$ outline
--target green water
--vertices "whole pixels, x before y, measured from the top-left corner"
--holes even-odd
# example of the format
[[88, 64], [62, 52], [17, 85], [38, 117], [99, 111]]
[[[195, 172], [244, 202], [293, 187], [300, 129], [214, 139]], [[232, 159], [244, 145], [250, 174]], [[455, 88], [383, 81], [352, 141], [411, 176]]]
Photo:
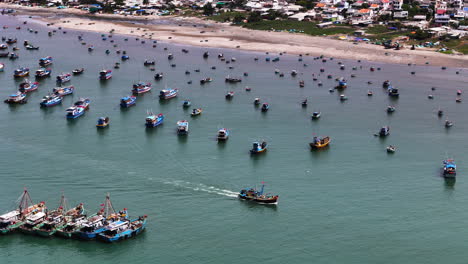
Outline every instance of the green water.
[[[109, 40], [102, 41], [99, 34], [68, 31], [47, 37], [47, 28], [31, 22], [20, 30], [14, 28], [22, 21], [2, 15], [0, 24], [11, 26], [0, 31], [1, 36], [18, 38], [20, 60], [0, 59], [6, 66], [0, 77], [0, 97], [4, 98], [16, 91], [19, 83], [12, 78], [13, 69], [24, 65], [36, 71], [38, 58], [54, 56], [53, 77], [40, 82], [39, 90], [29, 95], [27, 104], [18, 106], [0, 105], [1, 211], [9, 211], [24, 187], [28, 188], [34, 201], [46, 201], [50, 208], [56, 207], [63, 190], [72, 204], [83, 202], [90, 212], [95, 212], [109, 191], [115, 208], [128, 207], [130, 216], [148, 214], [148, 229], [135, 239], [112, 245], [55, 238], [51, 239], [15, 234], [0, 237], [0, 263], [162, 263], [238, 263], [242, 262], [291, 263], [466, 263], [468, 242], [468, 182], [465, 176], [468, 167], [465, 158], [468, 126], [466, 102], [455, 103], [456, 90], [467, 88], [468, 78], [466, 70], [448, 68], [445, 72], [438, 67], [395, 65], [339, 60], [323, 62], [307, 56], [301, 63], [296, 56], [281, 56], [279, 63], [265, 62], [265, 54], [160, 44], [154, 49], [149, 41], [144, 45], [132, 38], [127, 42], [115, 35], [114, 41], [132, 57], [105, 83], [97, 81], [98, 71], [121, 60], [117, 54], [105, 55], [105, 49], [115, 50]], [[48, 109], [39, 109], [40, 99], [55, 87], [55, 76], [61, 72], [69, 72], [76, 67], [86, 67], [85, 73], [71, 80], [76, 89], [74, 97], [66, 97], [61, 105]], [[242, 188], [253, 186], [262, 181], [267, 182], [267, 191], [280, 196], [278, 207], [266, 207], [239, 201], [234, 195]], [[119, 98], [130, 94], [131, 85], [138, 80], [153, 82], [153, 92], [139, 97], [136, 106], [124, 111], [119, 108]], [[91, 98], [90, 110], [76, 121], [65, 120], [65, 109], [81, 96]], [[458, 166], [457, 183], [446, 183], [440, 176], [442, 161], [447, 157], [455, 158]], [[338, 100], [339, 93], [328, 92], [337, 82], [326, 78], [326, 74], [348, 77], [347, 101], [343, 103]], [[308, 145], [314, 134], [331, 136], [333, 144], [326, 150], [311, 153]], [[163, 126], [148, 130], [144, 125], [147, 110], [166, 114]], [[248, 153], [252, 141], [267, 140], [270, 148], [265, 155], [251, 157]], [[158, 99], [158, 91], [166, 87], [179, 88], [179, 98], [161, 104]], [[380, 84], [387, 79], [400, 89], [401, 97], [391, 101]], [[150, 70], [142, 65], [145, 59], [156, 59], [156, 72], [164, 72], [164, 79], [156, 83]], [[203, 107], [204, 113], [195, 119], [181, 105], [185, 98], [191, 99], [193, 107]], [[176, 136], [176, 122], [183, 119], [190, 121], [190, 134], [186, 137]], [[224, 144], [218, 144], [215, 139], [218, 128], [230, 128], [232, 137]], [[243, 72], [250, 72], [240, 84], [233, 85], [224, 83], [225, 75], [241, 76]], [[107, 130], [97, 130], [95, 124], [99, 116], [110, 116], [111, 124]], [[252, 105], [256, 96], [270, 104], [270, 111], [262, 113]], [[373, 135], [383, 125], [391, 126], [391, 135], [384, 140]], [[25, 51], [21, 45], [25, 38], [41, 48], [37, 51]], [[82, 33], [85, 41], [96, 46], [91, 54], [76, 39]], [[228, 58], [236, 57], [237, 61], [228, 65], [215, 58], [220, 51]], [[312, 73], [319, 74], [320, 67], [327, 70], [318, 77], [324, 84], [321, 88], [312, 79]], [[312, 121], [309, 115], [318, 109], [323, 113], [320, 120]], [[398, 147], [395, 155], [388, 155], [385, 149], [390, 143]], [[225, 101], [224, 96], [229, 89], [237, 92], [232, 101]], [[211, 76], [214, 81], [201, 87], [198, 80]], [[398, 109], [391, 116], [385, 112], [390, 103]], [[286, 73], [282, 79], [273, 73], [276, 67]], [[449, 130], [444, 127], [446, 117], [455, 123]], [[299, 103], [306, 97], [310, 100], [307, 108], [302, 108]], [[339, 70], [337, 61], [341, 61], [348, 67], [343, 71]], [[288, 72], [297, 69], [300, 74], [293, 79]], [[369, 66], [382, 67], [381, 71], [369, 72]], [[176, 57], [171, 63], [166, 59], [169, 51]], [[438, 107], [445, 111], [444, 117], [437, 118]], [[26, 27], [37, 29], [39, 34], [26, 32]], [[201, 58], [206, 49], [211, 55], [207, 60]], [[297, 83], [305, 79], [306, 87], [301, 89]], [[188, 54], [181, 53], [182, 47], [191, 50]], [[375, 93], [373, 97], [366, 96], [369, 89]], [[252, 92], [243, 91], [245, 86], [252, 87]], [[364, 68], [352, 71], [353, 65]], [[432, 92], [434, 100], [426, 98]]]

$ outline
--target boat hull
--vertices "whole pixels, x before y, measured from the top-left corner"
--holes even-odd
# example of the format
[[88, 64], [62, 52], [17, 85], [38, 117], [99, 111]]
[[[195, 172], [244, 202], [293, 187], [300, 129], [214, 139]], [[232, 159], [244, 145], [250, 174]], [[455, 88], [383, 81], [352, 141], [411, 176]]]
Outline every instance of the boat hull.
[[136, 236], [145, 230], [146, 225], [146, 221], [140, 228], [133, 230], [128, 230], [111, 237], [110, 236], [106, 236], [102, 234], [98, 235], [97, 239], [98, 238], [101, 241], [109, 243], [112, 243], [131, 238]]

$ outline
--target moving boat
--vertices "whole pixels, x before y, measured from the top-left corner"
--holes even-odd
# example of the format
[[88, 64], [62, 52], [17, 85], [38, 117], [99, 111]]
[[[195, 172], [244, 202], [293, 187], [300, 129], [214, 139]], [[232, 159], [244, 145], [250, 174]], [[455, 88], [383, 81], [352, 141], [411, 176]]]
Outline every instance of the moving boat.
[[189, 100], [184, 100], [182, 104], [183, 107], [186, 108], [191, 106], [191, 101]]
[[19, 91], [22, 93], [26, 93], [34, 91], [38, 89], [39, 82], [32, 82], [26, 79], [25, 78], [24, 82], [20, 83], [19, 87]]
[[97, 122], [96, 127], [99, 128], [104, 128], [108, 127], [110, 122], [109, 117], [100, 117]]
[[265, 152], [267, 149], [267, 142], [265, 141], [261, 142], [263, 143], [255, 142], [254, 142], [251, 150], [250, 151], [251, 154], [256, 154]]
[[314, 136], [313, 140], [314, 141], [309, 144], [312, 149], [318, 149], [327, 147], [331, 141], [330, 137], [324, 137], [322, 138]]
[[46, 57], [39, 59], [39, 65], [43, 67], [45, 67], [52, 64], [53, 62], [53, 58], [51, 56], [47, 56], [49, 57]]
[[47, 68], [41, 68], [37, 70], [35, 74], [35, 77], [38, 78], [50, 77], [51, 73], [51, 69], [49, 68], [45, 69]]
[[123, 108], [127, 108], [136, 104], [136, 101], [137, 97], [135, 96], [126, 96], [122, 98], [121, 98], [120, 102], [120, 106]]
[[99, 72], [99, 79], [102, 80], [107, 80], [111, 78], [112, 76], [112, 70], [106, 70], [104, 69]]
[[267, 103], [263, 103], [261, 109], [262, 112], [267, 112], [269, 109], [269, 104]]
[[72, 71], [73, 75], [79, 75], [83, 73], [85, 69], [83, 68], [77, 68]]
[[228, 139], [229, 138], [229, 134], [230, 134], [229, 130], [225, 128], [222, 128], [218, 130], [217, 136], [217, 140], [220, 141], [224, 141]]
[[387, 126], [385, 126], [381, 128], [378, 134], [379, 136], [384, 137], [389, 135], [390, 128]]
[[387, 108], [387, 112], [390, 113], [391, 113], [395, 112], [396, 108], [393, 106], [388, 106]]
[[279, 196], [277, 195], [272, 195], [264, 194], [264, 184], [262, 184], [262, 188], [259, 192], [256, 188], [242, 189], [240, 192], [238, 196], [240, 199], [245, 200], [252, 201], [260, 204], [273, 205], [277, 205]]
[[145, 124], [147, 128], [150, 128], [158, 126], [163, 123], [164, 119], [164, 115], [161, 113], [157, 115], [157, 116], [150, 112], [149, 112], [147, 117], [146, 118], [146, 122]]
[[443, 161], [443, 176], [448, 178], [451, 177], [455, 177], [456, 175], [456, 165], [453, 159], [448, 159]]
[[14, 72], [14, 77], [24, 77], [29, 75], [29, 68], [22, 67], [17, 69]]
[[314, 111], [311, 117], [313, 119], [319, 119], [321, 116], [321, 112], [320, 111], [316, 111], [315, 113]]
[[140, 81], [139, 83], [133, 84], [132, 93], [137, 95], [145, 93], [151, 91], [152, 88], [151, 83], [145, 83]]
[[197, 116], [199, 115], [204, 111], [200, 108], [195, 108], [197, 109], [193, 109], [191, 115], [193, 116]]
[[225, 96], [226, 99], [229, 100], [233, 98], [234, 96], [234, 92], [233, 91], [229, 91]]
[[164, 89], [166, 90], [161, 90], [160, 93], [159, 97], [161, 100], [165, 100], [169, 99], [174, 98], [178, 95], [178, 89]]
[[61, 75], [57, 76], [56, 81], [58, 85], [61, 85], [62, 84], [70, 81], [72, 76], [70, 73], [62, 73]]
[[26, 94], [19, 91], [17, 93], [13, 94], [10, 95], [9, 98], [4, 101], [5, 103], [12, 104], [23, 104], [27, 103]]
[[189, 125], [188, 121], [184, 120], [182, 120], [177, 122], [177, 133], [180, 135], [184, 135], [188, 134], [189, 130]]
[[62, 102], [62, 98], [61, 96], [53, 95], [46, 95], [48, 96], [44, 96], [40, 104], [41, 107], [49, 107], [57, 105], [61, 103]]
[[75, 88], [73, 87], [75, 86], [69, 86], [67, 87], [57, 87], [53, 89], [53, 93], [58, 96], [62, 97], [68, 95], [73, 94]]

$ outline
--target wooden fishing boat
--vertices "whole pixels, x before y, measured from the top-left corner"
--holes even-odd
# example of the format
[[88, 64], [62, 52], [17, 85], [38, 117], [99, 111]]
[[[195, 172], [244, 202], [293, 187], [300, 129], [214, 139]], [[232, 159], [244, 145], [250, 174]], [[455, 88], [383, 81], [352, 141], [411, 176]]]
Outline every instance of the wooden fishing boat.
[[145, 83], [140, 81], [139, 83], [133, 84], [132, 91], [133, 94], [137, 95], [145, 93], [151, 91], [152, 87], [152, 84], [150, 83]]
[[165, 90], [161, 90], [160, 93], [159, 98], [162, 100], [166, 100], [171, 99], [177, 97], [178, 93], [178, 89], [163, 89]]
[[145, 125], [147, 128], [151, 128], [156, 127], [162, 124], [164, 120], [164, 115], [161, 113], [157, 115], [153, 114], [152, 112], [148, 112], [148, 116], [146, 117], [146, 121]]
[[122, 98], [121, 98], [120, 102], [120, 106], [123, 108], [127, 108], [132, 106], [136, 104], [136, 101], [137, 97], [135, 96], [127, 96]]
[[264, 184], [262, 184], [262, 187], [260, 191], [259, 191], [255, 188], [242, 189], [239, 193], [238, 195], [239, 199], [244, 200], [255, 202], [259, 204], [272, 205], [277, 205], [278, 203], [279, 196], [277, 195], [273, 195], [265, 194], [264, 191]]
[[53, 62], [53, 58], [50, 56], [49, 56], [39, 59], [39, 64], [41, 67], [45, 67], [51, 65]]
[[57, 105], [62, 103], [62, 98], [61, 96], [53, 95], [47, 95], [46, 97], [45, 95], [40, 103], [40, 106], [43, 107], [49, 107]]
[[39, 83], [37, 82], [32, 82], [27, 79], [26, 79], [21, 83], [20, 83], [19, 87], [19, 91], [22, 93], [28, 93], [37, 90], [38, 88]]
[[77, 68], [72, 71], [73, 75], [79, 75], [83, 73], [85, 69], [83, 68]]
[[51, 69], [49, 68], [45, 69], [47, 68], [41, 68], [37, 70], [36, 69], [35, 76], [37, 78], [39, 78], [50, 77], [51, 73]]
[[61, 199], [59, 205], [54, 211], [48, 212], [46, 217], [44, 221], [33, 228], [33, 230], [37, 235], [45, 237], [49, 237], [55, 234], [58, 228], [64, 225], [66, 220], [65, 215], [68, 210], [68, 205], [65, 197], [62, 193]]
[[109, 117], [100, 117], [97, 122], [96, 127], [99, 128], [105, 128], [109, 126], [110, 121]]
[[14, 77], [24, 77], [29, 75], [29, 72], [30, 74], [29, 68], [22, 67], [17, 69], [14, 72]]
[[250, 151], [251, 154], [257, 154], [261, 153], [266, 152], [267, 148], [267, 143], [266, 141], [262, 141], [262, 143], [256, 142], [253, 143], [252, 148]]
[[313, 140], [314, 141], [309, 144], [312, 149], [318, 149], [327, 147], [331, 141], [330, 137], [324, 137], [322, 138], [314, 136]]
[[71, 79], [72, 75], [69, 73], [62, 73], [62, 74], [57, 76], [56, 79], [56, 81], [58, 85], [63, 85], [61, 84], [66, 83], [70, 81], [71, 81]]
[[73, 87], [75, 86], [68, 86], [66, 87], [57, 87], [53, 89], [53, 93], [58, 96], [63, 97], [67, 95], [73, 94], [75, 88]]
[[231, 83], [235, 83], [243, 81], [242, 80], [241, 78], [237, 78], [228, 76], [225, 78], [225, 82]]
[[17, 93], [13, 94], [12, 94], [3, 102], [10, 104], [23, 104], [27, 103], [26, 94], [19, 91]]

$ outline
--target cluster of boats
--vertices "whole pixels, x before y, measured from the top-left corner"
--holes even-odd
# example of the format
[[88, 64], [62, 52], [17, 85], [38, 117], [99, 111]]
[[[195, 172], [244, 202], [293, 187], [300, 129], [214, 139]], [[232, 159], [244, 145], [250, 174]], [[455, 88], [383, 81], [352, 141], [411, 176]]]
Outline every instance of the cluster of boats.
[[57, 236], [65, 238], [73, 238], [85, 240], [90, 240], [95, 239], [106, 242], [114, 242], [134, 237], [141, 233], [146, 227], [147, 215], [131, 219], [125, 207], [122, 211], [116, 212], [110, 200], [108, 193], [104, 202], [96, 213], [87, 214], [83, 204], [81, 203], [72, 208], [68, 207], [67, 199], [62, 194], [58, 207], [52, 209], [48, 209], [44, 201], [34, 205], [26, 188], [18, 200], [17, 208], [0, 216], [0, 234], [4, 235], [13, 232], [18, 231], [25, 234], [32, 234], [44, 237], [48, 237]]

